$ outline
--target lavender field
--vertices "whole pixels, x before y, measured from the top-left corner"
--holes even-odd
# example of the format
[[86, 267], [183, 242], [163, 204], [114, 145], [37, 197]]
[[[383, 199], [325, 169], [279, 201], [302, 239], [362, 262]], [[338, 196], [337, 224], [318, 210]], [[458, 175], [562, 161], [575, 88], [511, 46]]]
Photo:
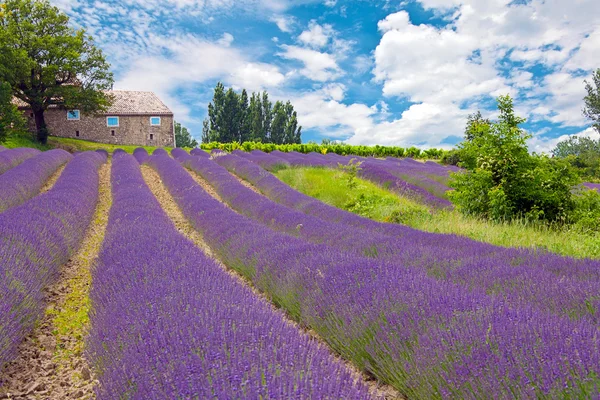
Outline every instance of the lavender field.
[[[0, 150], [0, 317], [0, 398], [197, 399], [333, 399], [404, 398], [411, 399], [556, 398], [591, 399], [600, 397], [600, 259], [566, 257], [538, 249], [500, 247], [456, 235], [429, 233], [398, 224], [378, 222], [331, 206], [292, 189], [269, 171], [294, 167], [335, 168], [356, 159], [362, 162], [358, 176], [436, 210], [453, 209], [446, 196], [450, 168], [435, 163], [393, 158], [381, 159], [319, 154], [203, 151], [157, 150], [151, 155], [141, 148], [130, 155], [122, 151], [71, 154], [61, 151]], [[73, 349], [64, 360], [55, 355], [65, 346]]]

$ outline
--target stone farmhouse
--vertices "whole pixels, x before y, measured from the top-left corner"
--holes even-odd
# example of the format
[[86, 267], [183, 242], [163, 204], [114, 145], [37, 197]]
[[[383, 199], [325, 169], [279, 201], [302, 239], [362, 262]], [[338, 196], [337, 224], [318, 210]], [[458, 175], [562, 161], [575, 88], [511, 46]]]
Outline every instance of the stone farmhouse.
[[[106, 112], [94, 115], [86, 115], [76, 109], [68, 110], [57, 106], [49, 108], [43, 115], [51, 136], [81, 139], [97, 142], [121, 145], [156, 146], [175, 146], [174, 123], [173, 113], [153, 92], [112, 90], [107, 92], [114, 97], [113, 103]], [[33, 114], [26, 104], [16, 100], [19, 109], [23, 111], [27, 119], [29, 129], [35, 133], [35, 123]]]

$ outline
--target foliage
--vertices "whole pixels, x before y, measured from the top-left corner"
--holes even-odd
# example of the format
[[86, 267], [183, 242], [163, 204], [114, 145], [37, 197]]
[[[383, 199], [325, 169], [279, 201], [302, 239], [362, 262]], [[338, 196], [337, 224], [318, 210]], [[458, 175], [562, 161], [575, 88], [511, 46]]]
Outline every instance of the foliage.
[[600, 179], [600, 139], [594, 140], [588, 137], [570, 136], [569, 138], [558, 143], [556, 147], [551, 153], [556, 157], [566, 159], [571, 165], [579, 170], [581, 175], [590, 178]]
[[312, 143], [294, 144], [286, 144], [278, 145], [271, 143], [254, 142], [232, 143], [207, 142], [203, 141], [200, 146], [204, 150], [220, 149], [229, 152], [236, 150], [250, 151], [255, 150], [270, 152], [276, 150], [284, 152], [291, 152], [293, 151], [305, 154], [313, 152], [324, 154], [333, 153], [341, 155], [354, 155], [364, 157], [399, 157], [410, 156], [414, 158], [427, 159], [438, 159], [444, 155], [446, 151], [439, 149], [430, 149], [423, 151], [413, 147], [409, 149], [393, 146], [382, 146], [378, 145], [372, 146], [356, 145], [351, 145], [343, 143], [323, 144]]
[[12, 93], [10, 84], [6, 82], [0, 82], [0, 144], [6, 141], [8, 136], [21, 134], [25, 132], [25, 121], [22, 115], [18, 110], [16, 106], [11, 102], [12, 98]]
[[585, 106], [583, 110], [583, 114], [592, 121], [592, 125], [596, 131], [600, 133], [600, 67], [592, 75], [592, 82], [584, 81], [586, 85], [585, 87], [587, 94], [584, 98]]
[[600, 232], [600, 191], [589, 189], [583, 187], [578, 189], [574, 197], [575, 205], [574, 211], [571, 215], [571, 221], [573, 224], [574, 229], [584, 233], [596, 234]]
[[362, 162], [353, 158], [346, 164], [338, 163], [338, 168], [346, 173], [346, 177], [347, 187], [351, 189], [356, 188], [357, 184], [356, 180], [358, 172], [360, 171]]
[[461, 162], [460, 153], [457, 149], [451, 149], [451, 150], [443, 152], [441, 157], [439, 162], [445, 165], [451, 165], [456, 166]]
[[278, 101], [273, 105], [269, 99], [266, 91], [262, 93], [252, 93], [250, 97], [245, 89], [238, 95], [232, 88], [226, 89], [220, 81], [214, 89], [213, 100], [208, 107], [208, 117], [203, 124], [202, 143], [216, 142], [225, 143], [241, 143], [249, 141], [280, 144], [301, 143], [301, 128], [298, 124], [297, 114], [293, 106], [289, 101], [285, 103]]
[[189, 148], [193, 148], [198, 145], [197, 141], [193, 138], [187, 128], [183, 126], [178, 122], [175, 121], [174, 124], [175, 137], [176, 141], [176, 146], [182, 148], [182, 147]]
[[28, 104], [34, 115], [37, 132], [37, 139], [43, 144], [47, 142], [48, 132], [44, 118], [44, 112], [48, 107], [57, 105], [69, 109], [77, 108], [84, 113], [91, 113], [106, 109], [112, 99], [102, 91], [110, 88], [113, 82], [112, 74], [101, 50], [95, 47], [93, 40], [83, 29], [77, 30], [69, 27], [69, 17], [45, 0], [8, 0], [0, 5], [0, 79], [10, 84], [14, 96]]
[[530, 137], [518, 126], [526, 120], [514, 115], [512, 99], [508, 96], [501, 96], [497, 99], [500, 112], [499, 121], [488, 123], [480, 123], [478, 118], [470, 118], [464, 141], [458, 146], [461, 157], [461, 165], [469, 170], [453, 174], [449, 185], [456, 190], [449, 193], [450, 198], [462, 213], [491, 219], [497, 221], [511, 220], [519, 217], [534, 220], [542, 220], [554, 222], [566, 222], [575, 205], [571, 193], [571, 187], [579, 182], [578, 178], [570, 165], [562, 160], [554, 160], [542, 155], [530, 155], [525, 141]]

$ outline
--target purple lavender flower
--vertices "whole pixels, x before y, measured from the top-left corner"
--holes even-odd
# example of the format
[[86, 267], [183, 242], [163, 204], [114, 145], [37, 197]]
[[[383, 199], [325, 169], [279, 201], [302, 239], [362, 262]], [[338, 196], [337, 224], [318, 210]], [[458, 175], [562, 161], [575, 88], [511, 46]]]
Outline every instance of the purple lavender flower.
[[[87, 350], [88, 356], [99, 372], [100, 384], [97, 388], [98, 399], [130, 398], [135, 399], [211, 398], [226, 399], [240, 398], [301, 399], [334, 398], [365, 399], [370, 397], [365, 386], [355, 380], [343, 364], [333, 358], [326, 349], [289, 324], [263, 300], [224, 271], [177, 231], [145, 184], [133, 156], [121, 153], [113, 157], [113, 205], [110, 213], [105, 242], [93, 275], [91, 328]], [[149, 158], [152, 164], [172, 161], [182, 171], [176, 162], [163, 154]]]
[[13, 168], [27, 159], [32, 157], [41, 153], [39, 150], [30, 148], [17, 148], [13, 149], [10, 149], [0, 152], [0, 174], [2, 174], [11, 168]]
[[[597, 313], [600, 276], [600, 263], [520, 250], [500, 248], [449, 235], [428, 234], [403, 227], [393, 239], [406, 250], [392, 258], [369, 258], [336, 247], [334, 243], [316, 243], [278, 231], [228, 209], [202, 190], [174, 160], [164, 157], [152, 157], [148, 164], [156, 169], [185, 214], [226, 264], [244, 274], [294, 317], [313, 329], [338, 352], [383, 381], [416, 398], [471, 398], [516, 396], [521, 397], [585, 397], [598, 392], [600, 361]], [[364, 237], [377, 231], [391, 233], [379, 224], [365, 222], [362, 226]], [[237, 156], [222, 156], [217, 161], [228, 161], [233, 170], [243, 164]], [[271, 175], [263, 171], [254, 178], [259, 182], [268, 182]], [[317, 209], [301, 204], [309, 215]], [[187, 159], [188, 167], [200, 161]], [[569, 293], [560, 295], [561, 288]]]
[[38, 194], [40, 190], [53, 173], [61, 166], [69, 161], [73, 157], [67, 152], [60, 149], [55, 149], [44, 152], [34, 157], [28, 159], [0, 176], [0, 187], [3, 189], [0, 192], [0, 212], [17, 205], [29, 199]]
[[139, 147], [141, 148], [136, 148], [133, 153], [133, 155], [140, 165], [144, 163], [149, 157], [148, 153], [146, 149]]
[[44, 297], [43, 290], [57, 278], [60, 266], [66, 262], [77, 250], [94, 213], [98, 194], [98, 167], [107, 160], [99, 153], [88, 152], [76, 156], [67, 165], [53, 188], [46, 192], [0, 214], [0, 296], [0, 368], [14, 357], [19, 344], [34, 326], [35, 322], [44, 312]]

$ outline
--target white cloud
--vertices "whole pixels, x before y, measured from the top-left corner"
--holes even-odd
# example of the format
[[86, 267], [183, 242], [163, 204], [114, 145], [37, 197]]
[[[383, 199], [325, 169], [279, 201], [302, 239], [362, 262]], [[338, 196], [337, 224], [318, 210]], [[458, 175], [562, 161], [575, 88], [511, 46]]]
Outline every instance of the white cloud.
[[289, 33], [293, 31], [293, 27], [296, 23], [294, 18], [290, 16], [281, 15], [277, 15], [270, 18], [270, 21], [275, 23], [277, 26], [282, 32]]
[[284, 51], [277, 54], [282, 58], [290, 60], [297, 60], [303, 63], [304, 67], [299, 71], [301, 75], [313, 80], [323, 82], [335, 79], [341, 76], [342, 72], [335, 59], [332, 55], [314, 50], [291, 45], [282, 45], [281, 47]]
[[321, 48], [327, 45], [330, 39], [333, 35], [334, 31], [332, 26], [328, 24], [320, 25], [314, 20], [310, 21], [308, 29], [304, 31], [298, 36], [298, 40], [305, 45], [317, 49]]
[[222, 44], [223, 38], [213, 42], [190, 35], [172, 37], [150, 36], [154, 46], [167, 51], [171, 56], [167, 58], [162, 55], [148, 55], [138, 58], [132, 62], [129, 68], [115, 84], [115, 89], [144, 90], [155, 91], [175, 113], [178, 119], [183, 119], [189, 118], [189, 108], [175, 100], [173, 94], [177, 89], [191, 85], [218, 80], [222, 80], [227, 84], [237, 88], [245, 87], [250, 90], [257, 90], [276, 87], [284, 82], [285, 77], [277, 67], [269, 64], [253, 62], [247, 59], [242, 51], [228, 45], [233, 37], [225, 36], [226, 45]]
[[412, 25], [407, 12], [402, 11], [391, 15], [379, 23], [379, 29], [383, 32], [383, 36], [375, 51], [375, 79], [384, 83], [383, 92], [386, 96], [404, 96], [415, 102], [447, 102], [458, 101], [498, 91], [505, 92], [510, 91], [495, 69], [493, 54], [481, 52], [478, 57], [473, 57], [478, 45], [476, 38], [460, 34], [449, 28], [440, 29], [426, 25]]

